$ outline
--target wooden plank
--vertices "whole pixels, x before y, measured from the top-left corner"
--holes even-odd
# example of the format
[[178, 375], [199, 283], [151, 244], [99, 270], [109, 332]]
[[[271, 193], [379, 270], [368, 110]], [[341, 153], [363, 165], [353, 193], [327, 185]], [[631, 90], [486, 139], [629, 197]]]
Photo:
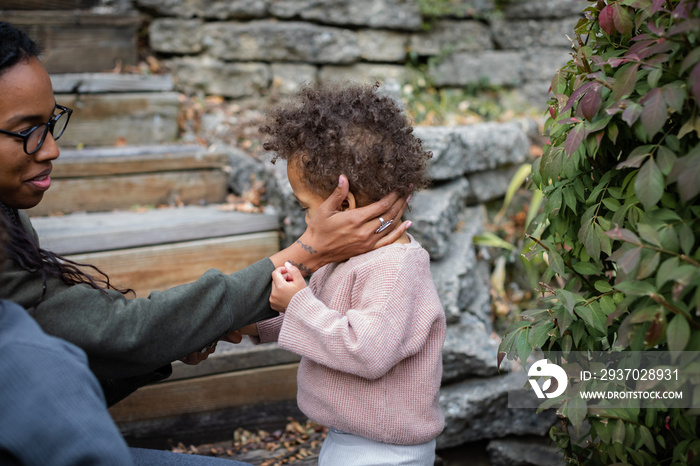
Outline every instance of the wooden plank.
[[123, 176], [111, 176], [71, 179], [56, 179], [40, 204], [26, 212], [31, 216], [50, 215], [83, 211], [90, 212], [107, 211], [117, 209], [128, 209], [134, 206], [145, 206], [174, 205], [181, 202], [185, 204], [224, 203], [227, 194], [226, 183], [228, 174], [217, 170], [198, 170]]
[[277, 232], [279, 225], [277, 215], [236, 212], [222, 209], [223, 206], [211, 205], [156, 209], [137, 212], [128, 211], [101, 213], [81, 213], [52, 217], [32, 217], [32, 223], [38, 234], [43, 247], [62, 255], [131, 248], [263, 232]]
[[240, 406], [295, 399], [297, 388], [296, 377], [298, 363], [281, 366], [255, 369], [158, 384], [144, 387], [109, 409], [114, 421], [119, 423], [150, 419], [164, 418], [192, 413], [200, 413]]
[[123, 74], [109, 73], [65, 73], [51, 75], [52, 84], [55, 93], [78, 93], [82, 94], [89, 93], [132, 92], [157, 92], [174, 91], [174, 84], [172, 74], [154, 75]]
[[174, 92], [161, 92], [153, 93], [144, 92], [140, 93], [94, 94], [77, 95], [71, 94], [56, 94], [56, 101], [60, 104], [74, 109], [69, 126], [59, 142], [61, 148], [81, 145], [88, 146], [142, 145], [175, 142], [178, 136], [178, 125], [177, 121], [179, 106], [178, 94]]
[[119, 65], [135, 65], [138, 61], [138, 53], [136, 41], [138, 32], [142, 19], [136, 11], [117, 14], [101, 14], [80, 10], [29, 11], [7, 10], [3, 12], [3, 20], [9, 22], [26, 31], [43, 49], [42, 60], [49, 73], [103, 72], [112, 70]]
[[0, 3], [0, 9], [7, 10], [44, 10], [85, 9], [95, 7], [99, 2], [99, 0], [2, 0]]
[[191, 413], [181, 416], [176, 415], [164, 418], [150, 419], [128, 422], [120, 421], [118, 425], [120, 432], [130, 446], [143, 448], [170, 449], [175, 444], [182, 442], [187, 445], [195, 445], [230, 440], [233, 431], [240, 427], [253, 431], [261, 429], [271, 432], [284, 428], [290, 418], [301, 420], [307, 418], [299, 409], [295, 399], [259, 403], [200, 413]]
[[204, 363], [196, 365], [188, 365], [176, 360], [172, 365], [173, 372], [166, 382], [236, 371], [294, 363], [300, 361], [300, 356], [291, 352], [282, 349], [275, 343], [255, 345], [248, 338], [244, 338], [240, 344], [233, 344], [223, 341], [218, 343], [216, 350]]
[[144, 173], [150, 173], [208, 169], [225, 170], [229, 167], [229, 157], [227, 153], [215, 152], [209, 153], [197, 146], [187, 151], [156, 151], [140, 153], [124, 150], [120, 147], [78, 150], [62, 150], [59, 158], [53, 162], [52, 179], [89, 177], [95, 176], [122, 175]]
[[275, 231], [236, 236], [121, 250], [73, 255], [66, 256], [77, 262], [95, 265], [108, 275], [112, 283], [119, 287], [133, 289], [138, 297], [145, 297], [153, 290], [164, 290], [177, 285], [194, 281], [210, 268], [216, 268], [225, 273], [232, 273], [279, 251], [279, 238]]

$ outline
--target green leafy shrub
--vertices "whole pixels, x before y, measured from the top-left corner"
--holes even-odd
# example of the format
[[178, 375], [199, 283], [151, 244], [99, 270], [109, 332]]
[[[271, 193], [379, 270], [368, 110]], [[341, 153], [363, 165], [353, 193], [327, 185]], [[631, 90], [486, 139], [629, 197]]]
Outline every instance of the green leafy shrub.
[[[526, 359], [533, 347], [567, 354], [572, 351], [700, 351], [700, 253], [698, 249], [700, 176], [700, 3], [696, 0], [591, 0], [575, 30], [572, 59], [553, 77], [549, 113], [545, 128], [549, 141], [532, 168], [532, 182], [545, 196], [544, 210], [532, 223], [527, 237], [530, 246], [525, 255], [546, 257], [549, 266], [542, 279], [542, 298], [534, 310], [523, 311], [523, 319], [513, 325], [502, 339], [499, 357]], [[549, 434], [565, 452], [571, 464], [601, 464], [624, 463], [652, 465], [697, 463], [700, 458], [697, 410], [648, 408], [594, 410], [572, 397], [556, 407], [563, 420]], [[700, 380], [694, 380], [696, 404], [700, 398]]]

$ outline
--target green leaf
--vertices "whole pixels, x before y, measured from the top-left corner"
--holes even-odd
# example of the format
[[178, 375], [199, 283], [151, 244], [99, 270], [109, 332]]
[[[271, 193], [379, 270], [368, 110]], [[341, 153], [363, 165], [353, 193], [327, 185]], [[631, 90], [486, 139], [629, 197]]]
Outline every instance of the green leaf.
[[622, 34], [631, 34], [634, 27], [634, 23], [631, 17], [627, 8], [617, 3], [613, 4], [613, 13], [612, 17], [614, 26], [616, 30]]
[[529, 328], [522, 328], [518, 333], [517, 337], [516, 335], [515, 345], [518, 357], [523, 364], [524, 364], [530, 354], [532, 349], [529, 343]]
[[669, 183], [678, 182], [679, 190], [681, 194], [681, 199], [686, 202], [692, 199], [700, 193], [700, 183], [696, 180], [700, 180], [700, 145], [696, 145], [686, 156], [677, 159], [671, 172], [668, 177]]
[[587, 415], [587, 404], [585, 400], [580, 397], [573, 397], [562, 406], [561, 413], [568, 418], [572, 425], [576, 429], [580, 429]]
[[473, 239], [474, 244], [484, 246], [492, 247], [496, 247], [512, 251], [516, 249], [514, 245], [497, 236], [496, 234], [489, 232], [484, 232], [479, 235], [475, 235]]
[[597, 275], [603, 273], [598, 267], [593, 264], [589, 262], [578, 262], [573, 265], [573, 269], [578, 273], [582, 275]]
[[628, 295], [637, 296], [649, 296], [657, 291], [655, 289], [651, 284], [643, 281], [635, 281], [633, 282], [622, 282], [615, 285], [614, 288]]
[[612, 434], [612, 442], [621, 444], [624, 442], [625, 434], [625, 425], [623, 421], [618, 419], [614, 424]]
[[683, 351], [685, 348], [690, 338], [691, 329], [688, 322], [684, 316], [679, 314], [674, 316], [669, 323], [666, 330], [666, 335], [668, 347], [670, 351]]
[[595, 231], [593, 221], [585, 221], [579, 230], [578, 235], [578, 239], [583, 244], [586, 249], [586, 251], [591, 258], [598, 260], [600, 257], [601, 248], [599, 239]]
[[630, 63], [623, 66], [615, 73], [614, 77], [615, 81], [613, 87], [613, 99], [618, 100], [631, 94], [635, 87], [638, 71], [640, 64], [638, 63]]
[[565, 271], [564, 262], [560, 254], [555, 251], [551, 250], [547, 252], [549, 260], [549, 264], [552, 269], [560, 276], [565, 277], [566, 275]]
[[652, 244], [659, 247], [661, 246], [661, 242], [658, 231], [653, 226], [644, 223], [640, 223], [637, 228], [639, 233], [640, 237], [648, 243]]
[[660, 260], [660, 252], [656, 252], [654, 253], [642, 258], [636, 277], [639, 280], [649, 277], [653, 273], [655, 272]]
[[610, 424], [607, 420], [604, 422], [596, 420], [592, 420], [591, 424], [594, 429], [596, 434], [600, 437], [601, 441], [605, 444], [609, 444], [611, 439], [611, 429], [609, 428]]
[[695, 242], [695, 238], [693, 232], [691, 228], [686, 222], [678, 226], [678, 234], [680, 246], [684, 254], [689, 255], [692, 253], [692, 248]]
[[664, 261], [659, 268], [656, 277], [656, 287], [661, 288], [666, 281], [670, 280], [671, 273], [677, 269], [679, 265], [679, 259], [675, 256]]
[[529, 338], [530, 346], [534, 348], [542, 348], [549, 338], [550, 331], [554, 328], [555, 324], [552, 320], [548, 321], [543, 321], [539, 322], [533, 326], [530, 330], [529, 334]]
[[637, 197], [647, 210], [656, 205], [663, 195], [664, 189], [664, 178], [653, 158], [649, 158], [640, 169], [635, 180], [634, 190]]
[[672, 150], [665, 146], [660, 146], [657, 151], [656, 158], [657, 163], [662, 173], [667, 176], [670, 173], [677, 158], [676, 154]]
[[612, 286], [606, 281], [604, 280], [599, 280], [594, 283], [594, 285], [595, 289], [601, 293], [605, 293], [609, 292], [613, 290]]

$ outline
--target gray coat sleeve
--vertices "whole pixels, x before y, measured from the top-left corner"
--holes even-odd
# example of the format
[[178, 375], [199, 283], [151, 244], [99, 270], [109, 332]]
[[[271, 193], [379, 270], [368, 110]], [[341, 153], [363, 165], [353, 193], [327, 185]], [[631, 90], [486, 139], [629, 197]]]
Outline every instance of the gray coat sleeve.
[[214, 269], [208, 271], [194, 282], [151, 294], [144, 298], [131, 298], [113, 290], [96, 290], [85, 284], [69, 286], [56, 277], [47, 277], [45, 293], [40, 272], [25, 270], [12, 260], [7, 260], [0, 278], [0, 298], [9, 299], [27, 308], [44, 331], [76, 344], [88, 354], [91, 368], [100, 379], [126, 378], [150, 373], [205, 346], [228, 332], [252, 323], [278, 315], [269, 305], [273, 263], [267, 258], [229, 275]]

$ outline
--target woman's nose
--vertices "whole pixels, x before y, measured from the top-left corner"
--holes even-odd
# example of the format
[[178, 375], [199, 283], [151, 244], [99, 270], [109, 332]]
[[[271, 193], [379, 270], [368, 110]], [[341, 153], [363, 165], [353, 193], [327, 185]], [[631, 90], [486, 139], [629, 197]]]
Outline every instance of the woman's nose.
[[51, 133], [52, 132], [48, 132], [42, 145], [38, 151], [33, 155], [37, 162], [54, 160], [58, 158], [60, 154], [59, 148]]

